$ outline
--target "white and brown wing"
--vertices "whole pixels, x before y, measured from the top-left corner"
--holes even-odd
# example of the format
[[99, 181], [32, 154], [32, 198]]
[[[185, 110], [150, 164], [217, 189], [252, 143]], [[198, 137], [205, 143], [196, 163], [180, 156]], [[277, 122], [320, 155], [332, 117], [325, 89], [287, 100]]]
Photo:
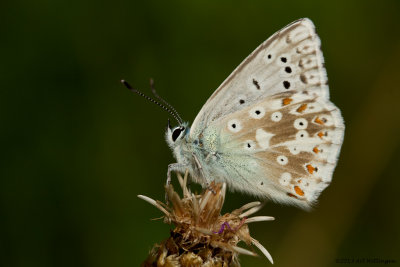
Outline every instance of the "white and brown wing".
[[237, 166], [238, 177], [232, 177], [237, 181], [230, 186], [239, 186], [238, 190], [269, 197], [278, 202], [283, 202], [309, 208], [317, 199], [322, 190], [328, 186], [331, 180], [343, 139], [344, 127], [340, 111], [331, 103], [322, 97], [311, 94], [306, 91], [302, 92], [289, 91], [271, 96], [253, 105], [224, 117], [220, 122], [223, 127], [219, 133], [221, 140], [219, 148], [221, 155], [230, 158], [234, 158]]
[[262, 44], [240, 64], [237, 68], [210, 97], [193, 123], [190, 134], [194, 138], [202, 134], [209, 137], [208, 131], [217, 133], [219, 140], [217, 151], [220, 157], [218, 162], [210, 168], [229, 184], [232, 189], [268, 197], [275, 201], [293, 204], [307, 208], [315, 202], [322, 190], [330, 183], [343, 140], [344, 128], [343, 120], [338, 108], [329, 101], [329, 91], [323, 57], [320, 48], [320, 41], [313, 24], [309, 19], [300, 19], [282, 29]]
[[219, 119], [227, 115], [244, 108], [261, 99], [274, 94], [291, 90], [302, 91], [306, 90], [311, 94], [328, 99], [329, 93], [319, 38], [316, 33], [313, 23], [309, 19], [305, 18], [296, 21], [287, 26], [273, 35], [263, 43], [240, 64], [212, 95], [204, 105], [192, 124], [190, 136], [197, 136], [209, 125]]

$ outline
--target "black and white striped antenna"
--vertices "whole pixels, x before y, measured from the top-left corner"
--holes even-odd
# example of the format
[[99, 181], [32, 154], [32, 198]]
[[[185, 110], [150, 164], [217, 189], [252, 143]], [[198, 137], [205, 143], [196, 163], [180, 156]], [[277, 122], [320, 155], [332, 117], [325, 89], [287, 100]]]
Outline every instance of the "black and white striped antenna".
[[163, 102], [165, 103], [163, 104], [162, 104], [154, 99], [146, 95], [140, 91], [136, 89], [135, 89], [125, 80], [121, 80], [121, 83], [127, 88], [131, 91], [141, 96], [151, 102], [157, 105], [166, 111], [172, 116], [174, 117], [177, 122], [181, 125], [183, 124], [183, 122], [181, 118], [174, 108], [167, 102], [160, 97], [158, 95], [155, 91], [154, 88], [152, 88], [153, 94]]

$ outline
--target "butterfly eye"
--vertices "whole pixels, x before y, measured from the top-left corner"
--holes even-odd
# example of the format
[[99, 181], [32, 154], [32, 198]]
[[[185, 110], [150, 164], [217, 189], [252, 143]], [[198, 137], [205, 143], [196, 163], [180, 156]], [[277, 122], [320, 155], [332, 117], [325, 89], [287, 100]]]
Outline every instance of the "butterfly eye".
[[175, 142], [177, 139], [185, 129], [185, 128], [181, 126], [182, 127], [175, 128], [173, 131], [172, 136], [172, 140]]

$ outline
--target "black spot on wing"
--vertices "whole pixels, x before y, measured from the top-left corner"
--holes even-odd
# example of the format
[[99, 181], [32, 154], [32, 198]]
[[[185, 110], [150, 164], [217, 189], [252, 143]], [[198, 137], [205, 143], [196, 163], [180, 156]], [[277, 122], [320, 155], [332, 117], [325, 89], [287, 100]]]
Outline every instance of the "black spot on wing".
[[289, 81], [285, 81], [284, 80], [283, 85], [285, 88], [285, 89], [289, 89], [290, 87], [290, 82]]
[[253, 79], [253, 81], [252, 81], [255, 86], [258, 90], [260, 90], [260, 86], [257, 80]]

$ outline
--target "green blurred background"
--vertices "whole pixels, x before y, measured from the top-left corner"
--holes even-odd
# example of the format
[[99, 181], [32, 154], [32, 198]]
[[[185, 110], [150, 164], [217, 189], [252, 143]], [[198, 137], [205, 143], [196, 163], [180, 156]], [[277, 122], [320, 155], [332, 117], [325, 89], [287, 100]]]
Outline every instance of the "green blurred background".
[[[295, 208], [269, 203], [258, 214], [276, 216], [276, 221], [250, 225], [252, 234], [271, 252], [277, 266], [338, 266], [337, 259], [363, 259], [374, 258], [400, 261], [399, 230], [400, 221], [398, 191], [400, 187], [399, 162], [400, 115], [398, 102], [400, 98], [400, 1], [208, 1], [15, 1], [0, 3], [0, 120], [1, 124], [0, 199], [0, 266], [138, 266], [154, 243], [161, 241], [169, 235], [170, 226], [149, 219], [160, 217], [161, 213], [135, 196], [142, 194], [162, 200], [167, 164], [174, 161], [163, 139], [167, 114], [124, 88], [118, 81], [124, 78], [143, 91], [149, 92], [149, 78], [154, 77], [158, 91], [174, 105], [186, 120], [192, 121], [208, 97], [239, 63], [263, 41], [276, 31], [298, 18], [309, 17], [314, 21], [321, 39], [330, 83], [331, 99], [342, 111], [347, 126], [341, 155], [331, 186], [325, 190], [316, 209], [311, 214]], [[253, 199], [237, 193], [229, 193], [224, 211], [230, 211]], [[264, 257], [241, 256], [242, 266], [265, 266], [270, 265]]]

